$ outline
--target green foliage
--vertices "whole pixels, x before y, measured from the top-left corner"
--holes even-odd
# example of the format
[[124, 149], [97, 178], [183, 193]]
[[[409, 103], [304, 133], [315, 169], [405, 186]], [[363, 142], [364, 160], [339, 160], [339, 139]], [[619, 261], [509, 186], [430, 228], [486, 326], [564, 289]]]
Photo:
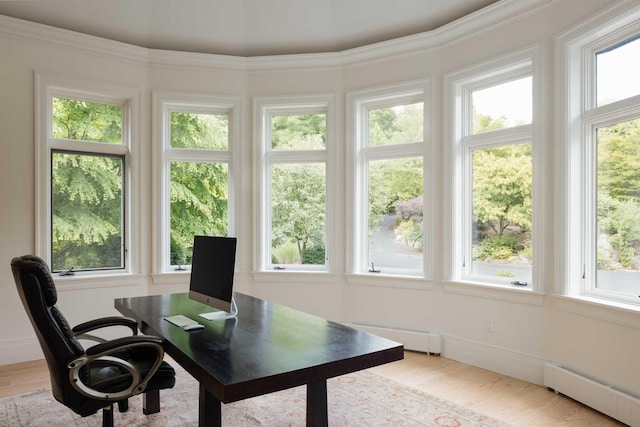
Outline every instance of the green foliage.
[[501, 270], [496, 272], [496, 276], [501, 277], [511, 277], [511, 278], [515, 277], [515, 273], [513, 271], [507, 270]]
[[302, 259], [305, 251], [309, 245], [314, 244], [324, 246], [324, 230], [326, 219], [326, 184], [324, 164], [305, 163], [301, 164], [280, 164], [272, 166], [272, 244], [277, 245], [287, 242], [295, 242], [298, 248], [298, 258]]
[[[52, 270], [57, 271], [69, 269], [104, 268], [115, 268], [122, 267], [123, 230], [122, 225], [122, 177], [123, 159], [119, 157], [102, 155], [68, 153], [57, 151], [52, 153]], [[79, 139], [87, 141], [120, 142], [121, 111], [118, 107], [54, 98], [54, 137], [64, 139]]]
[[368, 142], [369, 146], [375, 146], [405, 143], [421, 142], [424, 138], [423, 123], [423, 103], [418, 103], [406, 105], [382, 108], [370, 110], [368, 116]]
[[286, 242], [272, 248], [272, 264], [300, 264], [301, 260], [297, 245], [293, 242]]
[[392, 159], [371, 161], [369, 165], [369, 224], [370, 230], [375, 230], [382, 217], [395, 209], [396, 202], [409, 201], [423, 194], [423, 158], [402, 158], [400, 159]]
[[228, 115], [222, 114], [202, 114], [173, 112], [171, 115], [171, 147], [176, 148], [207, 149], [217, 149], [224, 150], [228, 149], [228, 140], [229, 136], [228, 131], [229, 119]]
[[518, 225], [523, 231], [531, 229], [532, 207], [532, 166], [531, 143], [475, 150], [473, 154], [473, 221], [488, 225], [496, 234], [502, 234], [509, 225]]
[[422, 221], [418, 222], [410, 220], [404, 220], [406, 221], [401, 221], [395, 230], [396, 235], [400, 237], [405, 245], [415, 248], [422, 248], [422, 240], [423, 232]]
[[323, 265], [326, 261], [325, 248], [320, 246], [313, 246], [315, 247], [308, 248], [303, 252], [302, 261], [303, 264], [318, 265]]
[[53, 98], [52, 108], [53, 112], [53, 127], [52, 134], [54, 138], [78, 140], [94, 142], [113, 143], [122, 143], [122, 107], [61, 98]]
[[605, 193], [616, 199], [622, 200], [631, 199], [640, 200], [640, 119], [635, 119], [610, 126], [599, 128], [597, 132], [598, 168], [597, 185], [599, 193]]
[[[296, 257], [288, 257], [286, 262], [278, 255], [278, 263], [301, 263], [325, 264], [324, 256], [309, 256], [308, 251], [325, 246], [326, 203], [326, 172], [324, 163], [283, 163], [273, 165], [271, 172], [272, 232], [272, 245], [279, 247], [292, 242], [297, 249]], [[272, 150], [314, 150], [326, 148], [326, 114], [305, 114], [303, 115], [282, 115], [273, 117], [271, 133]]]
[[272, 129], [271, 133], [272, 149], [276, 150], [297, 149], [326, 149], [326, 114], [310, 114], [308, 115], [290, 115], [274, 116], [272, 119]]
[[485, 259], [508, 259], [517, 253], [518, 241], [514, 236], [500, 235], [496, 235], [494, 236], [488, 237], [475, 244], [473, 250], [473, 255], [474, 259], [484, 260]]

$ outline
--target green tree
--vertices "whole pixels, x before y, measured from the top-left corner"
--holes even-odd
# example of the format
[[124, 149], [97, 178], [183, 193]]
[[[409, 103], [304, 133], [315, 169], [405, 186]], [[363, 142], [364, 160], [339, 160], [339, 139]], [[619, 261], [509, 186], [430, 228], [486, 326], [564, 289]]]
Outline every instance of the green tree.
[[[77, 269], [96, 268], [116, 268], [122, 266], [122, 175], [123, 159], [119, 157], [54, 151], [52, 157], [52, 270], [57, 271], [73, 268]], [[77, 140], [88, 142], [122, 143], [122, 107], [54, 97], [52, 105], [53, 114], [52, 133], [54, 138]]]
[[290, 241], [296, 242], [300, 260], [305, 260], [304, 256], [310, 244], [324, 249], [324, 234], [326, 219], [326, 193], [324, 164], [281, 164], [273, 167], [272, 172], [272, 242], [274, 246]]
[[[320, 264], [324, 263], [326, 209], [326, 174], [324, 164], [312, 163], [284, 163], [274, 165], [271, 172], [272, 246], [275, 252], [276, 247], [285, 247], [290, 242], [295, 244], [298, 252], [297, 262]], [[326, 148], [326, 114], [307, 114], [305, 115], [285, 115], [273, 117], [271, 133], [273, 150], [314, 150]], [[283, 263], [288, 262], [278, 259], [273, 262]]]
[[498, 235], [502, 235], [506, 228], [510, 225], [517, 225], [523, 230], [531, 229], [532, 205], [532, 166], [531, 147], [530, 143], [517, 144], [493, 148], [475, 150], [473, 154], [473, 174], [472, 178], [473, 196], [473, 221], [487, 225]]
[[[226, 236], [228, 232], [228, 167], [224, 163], [182, 162], [172, 162], [170, 173], [170, 221], [171, 239], [170, 256], [172, 265], [183, 265], [191, 263], [193, 241], [194, 235], [219, 235]], [[171, 147], [186, 149], [228, 149], [228, 115], [181, 113], [173, 112], [171, 116]]]
[[599, 128], [597, 133], [598, 167], [597, 183], [599, 192], [605, 192], [620, 200], [632, 199], [640, 200], [640, 119], [635, 119], [610, 126]]

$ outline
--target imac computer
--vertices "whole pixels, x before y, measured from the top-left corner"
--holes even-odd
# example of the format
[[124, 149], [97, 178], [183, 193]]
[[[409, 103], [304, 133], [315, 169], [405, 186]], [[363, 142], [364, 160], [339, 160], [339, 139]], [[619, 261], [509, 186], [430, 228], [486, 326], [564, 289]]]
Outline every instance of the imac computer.
[[237, 308], [233, 299], [233, 290], [235, 259], [237, 238], [229, 237], [195, 236], [194, 240], [191, 273], [189, 291], [189, 298], [219, 310], [198, 315], [208, 320], [234, 318], [237, 313]]

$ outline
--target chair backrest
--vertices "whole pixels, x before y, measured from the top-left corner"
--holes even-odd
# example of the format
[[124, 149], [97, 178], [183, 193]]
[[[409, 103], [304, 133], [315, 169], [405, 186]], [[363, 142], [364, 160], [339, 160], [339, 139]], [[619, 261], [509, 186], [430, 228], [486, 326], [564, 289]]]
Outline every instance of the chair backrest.
[[68, 323], [56, 306], [57, 296], [55, 285], [47, 264], [43, 259], [30, 255], [15, 258], [10, 262], [19, 295], [34, 329], [47, 362], [50, 374], [53, 395], [59, 402], [69, 405], [84, 399], [71, 387], [67, 363], [86, 352], [74, 336]]

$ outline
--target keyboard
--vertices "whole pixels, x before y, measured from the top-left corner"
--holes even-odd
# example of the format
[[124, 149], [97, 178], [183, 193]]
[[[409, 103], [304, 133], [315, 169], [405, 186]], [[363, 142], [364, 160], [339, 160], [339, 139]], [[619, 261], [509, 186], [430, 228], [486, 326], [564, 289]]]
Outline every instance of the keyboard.
[[181, 328], [182, 328], [188, 325], [198, 324], [198, 322], [187, 317], [183, 315], [172, 315], [174, 316], [170, 316], [164, 317], [164, 321], [165, 320]]

